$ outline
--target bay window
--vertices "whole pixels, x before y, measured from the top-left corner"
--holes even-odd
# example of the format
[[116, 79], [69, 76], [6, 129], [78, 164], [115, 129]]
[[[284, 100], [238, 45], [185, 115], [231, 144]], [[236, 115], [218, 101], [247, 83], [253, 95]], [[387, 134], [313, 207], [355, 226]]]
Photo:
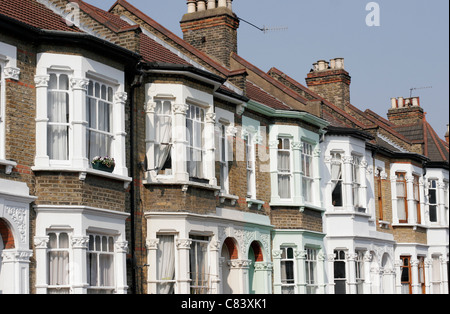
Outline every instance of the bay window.
[[205, 173], [203, 160], [205, 156], [205, 136], [204, 132], [205, 126], [205, 111], [204, 109], [194, 105], [188, 105], [188, 109], [186, 114], [187, 144], [187, 169], [190, 178], [205, 179]]
[[67, 232], [52, 232], [48, 234], [49, 239], [47, 253], [48, 251], [48, 287], [47, 292], [50, 294], [69, 294], [69, 236]]
[[406, 173], [401, 172], [397, 172], [396, 175], [396, 187], [397, 209], [397, 216], [400, 223], [407, 223], [408, 221], [408, 213], [407, 194], [407, 190]]
[[291, 148], [291, 140], [288, 138], [279, 138], [278, 141], [278, 194], [281, 199], [291, 199], [291, 188], [292, 172], [292, 168], [291, 155], [292, 157]]
[[87, 271], [89, 288], [88, 289], [88, 293], [113, 293], [115, 285], [114, 280], [114, 238], [110, 236], [100, 235], [95, 235], [91, 234], [89, 237], [89, 245], [87, 255]]
[[51, 73], [49, 77], [48, 94], [48, 110], [48, 120], [47, 151], [48, 155], [51, 160], [69, 160], [69, 131], [70, 127], [69, 104], [69, 78], [67, 74], [59, 73]]
[[312, 197], [313, 189], [314, 176], [313, 171], [313, 145], [309, 144], [310, 143], [303, 142], [302, 149], [302, 169], [303, 175], [302, 180], [303, 194], [304, 202], [310, 203], [313, 202], [313, 195]]
[[34, 171], [40, 171], [74, 169], [81, 172], [90, 172], [91, 164], [94, 157], [113, 157], [116, 163], [114, 174], [128, 180], [128, 171], [126, 167], [126, 154], [125, 110], [127, 95], [124, 91], [124, 72], [81, 56], [59, 54], [43, 53], [38, 55], [35, 80], [36, 96], [36, 150]]

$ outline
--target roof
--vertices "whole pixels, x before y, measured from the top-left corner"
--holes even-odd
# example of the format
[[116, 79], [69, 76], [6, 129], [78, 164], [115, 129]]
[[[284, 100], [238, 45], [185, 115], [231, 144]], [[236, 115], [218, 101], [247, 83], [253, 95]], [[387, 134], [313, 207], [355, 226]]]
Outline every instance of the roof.
[[291, 108], [276, 98], [265, 91], [264, 90], [253, 83], [247, 80], [246, 84], [246, 88], [247, 96], [250, 99], [277, 110], [291, 110]]
[[0, 0], [0, 14], [39, 29], [55, 31], [76, 32], [83, 32], [75, 26], [70, 27], [63, 18], [55, 13], [44, 5], [34, 0]]

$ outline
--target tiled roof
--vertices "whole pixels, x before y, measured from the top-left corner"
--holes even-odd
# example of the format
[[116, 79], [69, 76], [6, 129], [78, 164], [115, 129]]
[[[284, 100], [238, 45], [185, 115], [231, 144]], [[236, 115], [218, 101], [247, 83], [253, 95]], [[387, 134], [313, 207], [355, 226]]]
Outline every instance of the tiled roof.
[[251, 82], [247, 80], [246, 85], [247, 97], [255, 101], [277, 110], [291, 110], [291, 108], [265, 91]]
[[146, 35], [142, 33], [141, 36], [141, 43], [140, 52], [145, 61], [150, 62], [156, 62], [169, 63], [176, 64], [189, 65], [189, 63], [158, 43]]
[[76, 26], [69, 27], [63, 18], [56, 14], [45, 6], [35, 0], [0, 0], [0, 14], [37, 28], [45, 30], [75, 32], [82, 32]]

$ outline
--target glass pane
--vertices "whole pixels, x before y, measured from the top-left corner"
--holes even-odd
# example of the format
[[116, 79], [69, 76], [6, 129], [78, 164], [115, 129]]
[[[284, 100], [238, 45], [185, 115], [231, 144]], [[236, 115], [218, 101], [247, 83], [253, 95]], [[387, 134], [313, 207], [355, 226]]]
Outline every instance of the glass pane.
[[57, 248], [57, 237], [55, 233], [51, 233], [47, 236], [49, 236], [48, 248], [50, 249], [54, 249]]
[[69, 238], [67, 233], [61, 233], [59, 236], [59, 248], [69, 248]]
[[65, 74], [61, 74], [59, 78], [59, 89], [62, 90], [69, 90], [69, 80], [67, 75]]

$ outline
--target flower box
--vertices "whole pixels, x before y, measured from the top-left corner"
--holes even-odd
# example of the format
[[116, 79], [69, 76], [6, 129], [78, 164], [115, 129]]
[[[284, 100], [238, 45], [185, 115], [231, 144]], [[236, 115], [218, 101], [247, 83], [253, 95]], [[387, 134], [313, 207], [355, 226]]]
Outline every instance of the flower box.
[[115, 167], [115, 163], [114, 158], [108, 157], [95, 157], [92, 162], [92, 165], [93, 169], [107, 172], [111, 173], [113, 172]]

